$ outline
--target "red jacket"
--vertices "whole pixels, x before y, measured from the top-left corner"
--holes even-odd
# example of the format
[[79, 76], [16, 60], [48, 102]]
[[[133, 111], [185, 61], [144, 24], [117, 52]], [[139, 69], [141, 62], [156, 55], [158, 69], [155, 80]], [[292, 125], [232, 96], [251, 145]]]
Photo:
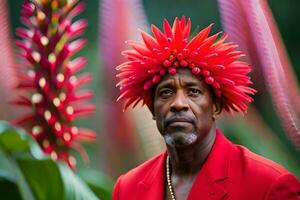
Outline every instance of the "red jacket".
[[[188, 200], [276, 200], [300, 200], [300, 183], [298, 179], [285, 169], [277, 164], [250, 151], [242, 146], [232, 144], [221, 132], [217, 130], [217, 136], [213, 147], [207, 159], [196, 178], [188, 197]], [[165, 161], [167, 153], [166, 151], [119, 177], [115, 185], [113, 193], [113, 200], [164, 200]]]

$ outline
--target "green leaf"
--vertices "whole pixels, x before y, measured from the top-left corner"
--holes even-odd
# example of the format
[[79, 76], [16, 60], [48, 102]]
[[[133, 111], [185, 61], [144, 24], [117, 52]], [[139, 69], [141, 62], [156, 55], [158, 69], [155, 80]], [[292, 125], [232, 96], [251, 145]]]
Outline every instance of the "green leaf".
[[78, 200], [86, 199], [93, 200], [97, 200], [99, 199], [90, 189], [79, 177], [74, 175], [73, 171], [72, 171], [64, 164], [60, 164], [59, 166], [61, 173], [63, 177], [63, 180], [66, 192], [65, 193], [64, 199], [69, 200], [67, 199]]
[[6, 172], [1, 170], [0, 173], [0, 187], [1, 199], [17, 200], [21, 199], [21, 196], [18, 189], [15, 178], [11, 176], [11, 175]]
[[68, 168], [65, 164], [56, 163], [49, 158], [47, 159], [37, 160], [33, 158], [28, 158], [24, 157], [22, 158], [18, 158], [17, 161], [20, 168], [36, 199], [47, 200], [59, 199], [72, 200], [83, 199], [96, 200], [98, 199], [92, 191], [74, 174], [72, 170]]
[[112, 195], [113, 185], [114, 187], [114, 181], [113, 181], [108, 177], [104, 174], [103, 174], [98, 171], [90, 169], [83, 169], [78, 172], [79, 175], [89, 186], [98, 197], [101, 197], [102, 200], [110, 200]]
[[[6, 122], [0, 120], [0, 147], [6, 154], [12, 168], [16, 176], [16, 181], [19, 191], [21, 191], [22, 197], [26, 199], [49, 200], [57, 199], [59, 200], [63, 199], [68, 200], [79, 200], [84, 199], [95, 200], [99, 199], [79, 177], [73, 173], [73, 171], [64, 164], [55, 162], [48, 156], [44, 155], [36, 141], [31, 138], [23, 129], [19, 129], [12, 126]], [[11, 189], [14, 189], [12, 182], [7, 181], [11, 180], [6, 178], [4, 183], [8, 182]], [[5, 191], [0, 188], [1, 195]]]
[[44, 154], [36, 141], [28, 134], [23, 129], [14, 127], [7, 122], [5, 121], [0, 121], [0, 149], [1, 149], [6, 153], [12, 154], [13, 153], [29, 153], [38, 159], [42, 159], [45, 158], [45, 154]]
[[[12, 189], [16, 186], [18, 190], [19, 191], [15, 194], [17, 195], [19, 194], [22, 198], [23, 199], [29, 200], [34, 199], [34, 198], [28, 185], [15, 160], [15, 159], [12, 154], [4, 154], [4, 150], [2, 152], [0, 148], [0, 176], [1, 176], [15, 183], [15, 185], [9, 184], [6, 186]], [[0, 194], [8, 193], [6, 192], [10, 190], [8, 188], [0, 186]], [[9, 199], [11, 198], [6, 198]]]
[[62, 182], [59, 170], [56, 163], [50, 159], [46, 159], [38, 160], [31, 158], [18, 158], [17, 161], [19, 167], [21, 171], [24, 176], [26, 181], [31, 189], [34, 196], [38, 199], [62, 199], [63, 195], [63, 191]]
[[0, 121], [0, 148], [1, 148], [6, 152], [7, 152], [11, 153], [19, 151], [26, 151], [30, 149], [30, 144], [32, 141], [32, 140], [24, 130], [16, 128], [12, 126], [8, 123], [4, 121]]

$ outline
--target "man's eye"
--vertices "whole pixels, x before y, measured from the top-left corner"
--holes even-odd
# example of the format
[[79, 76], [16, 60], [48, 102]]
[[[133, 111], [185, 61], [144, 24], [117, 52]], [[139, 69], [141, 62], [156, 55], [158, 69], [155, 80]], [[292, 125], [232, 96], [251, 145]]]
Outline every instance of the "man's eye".
[[189, 95], [197, 95], [201, 94], [201, 90], [194, 88], [190, 88], [188, 92], [189, 92]]
[[168, 97], [172, 95], [173, 94], [172, 90], [166, 89], [165, 90], [161, 90], [159, 93], [160, 96], [164, 98], [164, 97]]

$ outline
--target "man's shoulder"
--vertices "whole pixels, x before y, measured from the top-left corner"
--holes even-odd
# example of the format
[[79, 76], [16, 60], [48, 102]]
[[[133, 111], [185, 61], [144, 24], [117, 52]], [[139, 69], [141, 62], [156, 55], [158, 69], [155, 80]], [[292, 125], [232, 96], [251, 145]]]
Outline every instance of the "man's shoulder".
[[[271, 160], [257, 154], [240, 145], [234, 145], [234, 152], [231, 156], [232, 156], [230, 177], [232, 178], [233, 184], [231, 190], [243, 197], [246, 195], [249, 199], [298, 199], [300, 192], [300, 183], [298, 179], [290, 172], [286, 169], [280, 165], [276, 163]], [[237, 183], [242, 183], [246, 187], [241, 187], [237, 192], [235, 189]], [[249, 193], [249, 188], [255, 189], [256, 193]], [[245, 199], [244, 197], [239, 199]]]
[[243, 167], [243, 169], [247, 171], [248, 175], [259, 176], [257, 177], [263, 178], [276, 179], [281, 176], [283, 175], [290, 174], [290, 172], [286, 169], [280, 165], [273, 161], [267, 158], [257, 154], [251, 151], [245, 147], [240, 145], [235, 145], [236, 154], [235, 159], [239, 159], [242, 167]]
[[139, 184], [143, 181], [145, 183], [151, 181], [156, 177], [156, 173], [160, 172], [161, 168], [162, 162], [166, 153], [166, 151], [157, 155], [127, 172], [119, 177], [114, 187], [113, 194], [113, 199], [127, 199], [128, 195], [130, 195], [132, 199], [137, 199], [137, 192]]

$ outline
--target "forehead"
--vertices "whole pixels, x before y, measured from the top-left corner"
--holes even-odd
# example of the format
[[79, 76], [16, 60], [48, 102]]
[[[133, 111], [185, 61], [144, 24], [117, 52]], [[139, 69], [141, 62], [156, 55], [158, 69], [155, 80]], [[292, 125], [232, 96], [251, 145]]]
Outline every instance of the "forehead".
[[198, 86], [207, 88], [208, 87], [203, 81], [201, 77], [198, 77], [193, 74], [189, 69], [182, 68], [178, 68], [180, 69], [177, 69], [177, 73], [174, 75], [167, 74], [167, 75], [163, 77], [163, 78], [157, 86], [157, 88], [159, 88], [170, 85], [179, 85], [183, 86], [188, 85], [196, 85]]

